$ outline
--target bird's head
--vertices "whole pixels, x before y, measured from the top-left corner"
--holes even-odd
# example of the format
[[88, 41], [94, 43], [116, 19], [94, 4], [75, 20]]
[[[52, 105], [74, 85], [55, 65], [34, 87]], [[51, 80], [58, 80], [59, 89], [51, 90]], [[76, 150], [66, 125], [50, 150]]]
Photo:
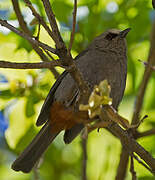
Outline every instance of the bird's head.
[[124, 30], [123, 31], [115, 29], [111, 29], [103, 33], [99, 36], [94, 39], [94, 41], [96, 48], [100, 48], [102, 51], [102, 49], [105, 50], [115, 50], [113, 51], [118, 50], [116, 51], [122, 50], [126, 50], [126, 42], [125, 38], [130, 30], [132, 29], [130, 28], [128, 28]]

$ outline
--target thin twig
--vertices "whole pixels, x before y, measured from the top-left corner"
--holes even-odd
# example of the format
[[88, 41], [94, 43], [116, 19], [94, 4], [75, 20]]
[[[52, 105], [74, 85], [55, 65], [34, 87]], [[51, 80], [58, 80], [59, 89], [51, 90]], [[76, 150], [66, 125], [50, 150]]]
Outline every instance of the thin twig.
[[40, 167], [44, 160], [44, 158], [42, 155], [35, 165], [33, 169], [34, 175], [34, 180], [39, 180], [39, 171], [38, 171]]
[[66, 49], [65, 43], [64, 43], [58, 28], [56, 21], [55, 16], [51, 7], [50, 1], [48, 0], [42, 0], [46, 13], [47, 16], [51, 27], [54, 35], [53, 36], [53, 40], [55, 41], [56, 45], [57, 48], [60, 49]]
[[155, 135], [155, 128], [153, 128], [151, 129], [143, 132], [139, 132], [136, 134], [136, 138], [140, 138], [149, 136], [154, 135]]
[[70, 50], [71, 51], [74, 39], [75, 32], [76, 22], [77, 8], [77, 0], [74, 0], [74, 4], [73, 17], [72, 30], [70, 38], [70, 41], [68, 49], [68, 54], [70, 54]]
[[[141, 60], [137, 60], [142, 63], [144, 63], [142, 64], [146, 67], [149, 66], [148, 62], [143, 61]], [[150, 67], [154, 72], [155, 70], [155, 66], [150, 66]]]
[[35, 167], [33, 168], [34, 180], [39, 180], [39, 173], [38, 168]]
[[38, 12], [37, 14], [37, 12], [34, 7], [33, 7], [31, 2], [28, 0], [24, 0], [24, 1], [26, 4], [30, 9], [32, 13], [37, 19], [38, 21], [44, 28], [53, 40], [54, 40], [54, 34], [53, 33], [44, 20], [43, 17], [42, 18]]
[[98, 122], [97, 122], [92, 125], [87, 127], [88, 129], [88, 133], [92, 132], [94, 130], [99, 128], [103, 128], [107, 127], [112, 123], [108, 121], [100, 121]]
[[[135, 170], [134, 169], [134, 161], [132, 156], [130, 156], [130, 163], [131, 161], [130, 166], [130, 171], [132, 176], [132, 180], [136, 180], [137, 179]], [[133, 153], [132, 152], [132, 154], [133, 154]]]
[[20, 9], [19, 5], [19, 1], [17, 0], [12, 0], [12, 4], [16, 15], [20, 26], [24, 32], [30, 35], [31, 35], [31, 33], [28, 28], [26, 22], [25, 22], [21, 12]]
[[27, 34], [19, 30], [10, 24], [5, 20], [0, 19], [0, 24], [5, 27], [12, 31], [18, 35], [24, 38], [25, 39], [26, 39], [34, 44], [36, 44], [36, 45], [41, 47], [42, 48], [51, 52], [55, 54], [57, 54], [57, 53], [56, 49], [52, 48], [46, 44], [41, 42], [37, 40], [33, 37], [31, 37]]
[[51, 60], [55, 60], [53, 56], [47, 51], [45, 49], [46, 54], [48, 55]]
[[62, 67], [60, 63], [59, 62], [55, 60], [55, 61], [48, 62], [32, 63], [17, 63], [13, 62], [3, 61], [0, 60], [0, 68], [5, 68], [20, 69], [38, 69], [47, 68], [49, 69], [54, 66], [58, 66]]
[[134, 158], [134, 159], [138, 161], [138, 163], [145, 167], [145, 168], [153, 174], [155, 173], [155, 172], [151, 171], [153, 170], [149, 168], [143, 161], [138, 158], [138, 156], [136, 156], [133, 152], [132, 155]]
[[82, 147], [83, 153], [82, 168], [82, 180], [87, 180], [87, 138], [82, 138]]
[[143, 79], [140, 85], [138, 94], [137, 95], [134, 111], [134, 113], [132, 119], [132, 124], [137, 124], [139, 120], [139, 115], [142, 108], [142, 107], [145, 91], [152, 73], [151, 66], [153, 66], [155, 63], [155, 40], [154, 42], [155, 36], [155, 22], [154, 22], [152, 30], [151, 39], [151, 43], [150, 50], [148, 58], [148, 65], [145, 69], [145, 70], [144, 74]]

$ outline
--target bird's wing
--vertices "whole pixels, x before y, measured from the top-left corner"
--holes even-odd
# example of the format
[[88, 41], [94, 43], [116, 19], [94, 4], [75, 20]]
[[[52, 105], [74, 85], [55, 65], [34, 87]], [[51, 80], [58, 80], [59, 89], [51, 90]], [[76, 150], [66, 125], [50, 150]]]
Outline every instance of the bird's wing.
[[59, 85], [63, 79], [68, 73], [67, 71], [64, 71], [58, 78], [50, 90], [46, 98], [42, 107], [36, 123], [37, 126], [40, 126], [44, 124], [47, 120], [49, 115], [50, 109], [51, 106], [54, 100], [54, 95]]

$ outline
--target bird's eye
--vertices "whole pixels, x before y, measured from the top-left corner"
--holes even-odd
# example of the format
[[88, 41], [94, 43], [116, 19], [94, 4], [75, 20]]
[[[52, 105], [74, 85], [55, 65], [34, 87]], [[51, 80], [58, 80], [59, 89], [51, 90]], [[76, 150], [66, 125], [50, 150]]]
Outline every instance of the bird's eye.
[[115, 38], [118, 34], [112, 33], [108, 33], [105, 38], [108, 40], [111, 40]]

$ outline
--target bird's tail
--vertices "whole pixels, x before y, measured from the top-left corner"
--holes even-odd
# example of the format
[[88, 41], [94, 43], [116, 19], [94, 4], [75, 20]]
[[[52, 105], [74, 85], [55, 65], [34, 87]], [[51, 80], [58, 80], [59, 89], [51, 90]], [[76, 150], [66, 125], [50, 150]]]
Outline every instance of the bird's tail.
[[16, 171], [21, 171], [25, 173], [27, 173], [31, 171], [31, 170], [39, 159], [44, 152], [55, 138], [59, 133], [60, 132], [54, 133], [52, 133], [51, 128], [49, 123], [46, 123], [39, 132], [28, 146], [19, 156], [14, 162], [12, 165], [12, 169]]

